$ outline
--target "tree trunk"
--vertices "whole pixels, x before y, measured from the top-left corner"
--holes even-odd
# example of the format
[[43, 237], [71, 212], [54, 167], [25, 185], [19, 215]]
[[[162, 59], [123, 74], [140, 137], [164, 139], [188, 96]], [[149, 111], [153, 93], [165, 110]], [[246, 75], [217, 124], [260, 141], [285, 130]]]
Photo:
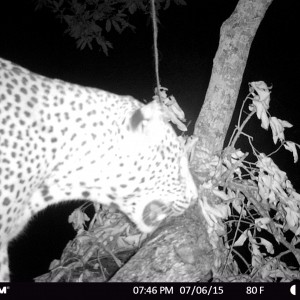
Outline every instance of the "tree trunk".
[[191, 169], [196, 173], [199, 181], [203, 182], [208, 180], [210, 170], [204, 167], [206, 163], [211, 161], [211, 158], [222, 150], [227, 131], [234, 111], [251, 45], [257, 30], [269, 6], [273, 0], [240, 0], [231, 16], [221, 25], [219, 46], [213, 62], [212, 74], [202, 109], [199, 115], [195, 126], [194, 133], [198, 140], [191, 165]]

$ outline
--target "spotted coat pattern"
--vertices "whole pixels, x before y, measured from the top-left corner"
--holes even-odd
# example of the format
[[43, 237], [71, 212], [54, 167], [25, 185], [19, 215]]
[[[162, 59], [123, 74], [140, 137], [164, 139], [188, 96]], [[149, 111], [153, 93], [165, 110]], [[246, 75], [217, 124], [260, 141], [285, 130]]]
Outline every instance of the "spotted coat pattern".
[[0, 59], [0, 282], [9, 280], [7, 244], [22, 231], [29, 220], [34, 214], [52, 204], [67, 200], [86, 199], [108, 205], [114, 204], [133, 221], [142, 232], [152, 232], [168, 214], [180, 214], [189, 206], [191, 199], [197, 196], [194, 183], [186, 178], [190, 176], [186, 155], [180, 142], [172, 128], [165, 120], [162, 107], [156, 102], [145, 105], [129, 96], [120, 96], [99, 89], [80, 86], [55, 79], [50, 79], [33, 73], [8, 61]]

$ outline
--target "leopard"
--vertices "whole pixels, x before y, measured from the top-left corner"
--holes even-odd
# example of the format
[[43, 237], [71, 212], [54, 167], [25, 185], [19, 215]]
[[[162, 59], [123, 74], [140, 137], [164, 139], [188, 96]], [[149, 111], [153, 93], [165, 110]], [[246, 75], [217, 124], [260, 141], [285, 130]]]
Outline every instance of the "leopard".
[[10, 281], [8, 250], [8, 244], [20, 234], [34, 215], [51, 205], [70, 200], [85, 199], [104, 205], [117, 207], [141, 232], [152, 233], [166, 217], [181, 214], [190, 206], [192, 200], [197, 198], [197, 190], [189, 168], [188, 158], [182, 142], [170, 124], [162, 104], [155, 100], [146, 104], [130, 96], [122, 96], [93, 87], [87, 87], [57, 79], [52, 79], [36, 73], [5, 59], [0, 59], [0, 282]]

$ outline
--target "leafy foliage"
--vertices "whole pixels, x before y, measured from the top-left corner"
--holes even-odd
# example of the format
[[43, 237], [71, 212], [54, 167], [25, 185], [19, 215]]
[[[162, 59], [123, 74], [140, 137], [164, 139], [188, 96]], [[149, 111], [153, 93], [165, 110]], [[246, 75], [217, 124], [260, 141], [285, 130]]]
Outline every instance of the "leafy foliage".
[[[218, 249], [219, 237], [222, 235], [225, 247], [228, 251], [226, 263], [216, 276], [221, 281], [289, 281], [300, 278], [299, 272], [286, 264], [282, 258], [289, 256], [289, 260], [294, 262], [294, 268], [300, 266], [300, 196], [294, 188], [286, 173], [279, 169], [270, 156], [283, 146], [293, 153], [295, 163], [298, 159], [297, 149], [300, 145], [293, 142], [285, 140], [284, 129], [293, 126], [288, 122], [274, 117], [268, 112], [270, 100], [270, 90], [264, 82], [250, 82], [250, 92], [243, 104], [238, 124], [232, 136], [228, 147], [224, 149], [222, 154], [211, 161], [212, 179], [206, 182], [203, 187], [203, 197], [199, 200], [205, 218], [209, 226], [209, 232], [213, 246]], [[246, 134], [243, 130], [248, 121], [255, 114], [261, 122], [261, 127], [266, 130], [270, 127], [272, 131], [274, 145], [280, 140], [281, 144], [278, 149], [269, 155], [262, 153], [255, 149], [252, 143], [253, 137]], [[239, 149], [234, 148], [235, 143], [242, 134], [247, 137], [256, 161], [252, 162], [245, 160], [249, 153], [245, 153]], [[249, 107], [250, 112], [242, 124], [241, 117], [245, 102], [251, 100]], [[216, 203], [211, 203], [205, 195], [212, 193], [218, 197]], [[242, 255], [241, 248], [246, 251], [247, 255]], [[220, 265], [217, 254], [216, 266]], [[287, 234], [293, 237], [288, 239]]]
[[[130, 24], [128, 16], [133, 14], [140, 10], [147, 14], [149, 14], [150, 9], [148, 0], [68, 0], [36, 0], [36, 9], [47, 8], [67, 26], [66, 33], [76, 40], [77, 47], [82, 50], [87, 46], [91, 49], [94, 42], [98, 44], [104, 53], [108, 56], [108, 49], [113, 47], [112, 43], [106, 38], [107, 34], [114, 30], [120, 34], [126, 29], [136, 30], [134, 25]], [[184, 5], [186, 4], [184, 0], [156, 0], [156, 9], [167, 9], [173, 1], [176, 5]]]
[[56, 259], [52, 261], [49, 268], [50, 272], [35, 278], [35, 281], [40, 282], [105, 282], [121, 267], [136, 250], [147, 235], [140, 233], [136, 227], [130, 223], [123, 213], [117, 211], [113, 208], [104, 207], [94, 202], [95, 212], [94, 216], [91, 222], [84, 210], [92, 203], [88, 203], [75, 210], [69, 217], [69, 221], [77, 232], [76, 238], [68, 243], [65, 248], [60, 259]]

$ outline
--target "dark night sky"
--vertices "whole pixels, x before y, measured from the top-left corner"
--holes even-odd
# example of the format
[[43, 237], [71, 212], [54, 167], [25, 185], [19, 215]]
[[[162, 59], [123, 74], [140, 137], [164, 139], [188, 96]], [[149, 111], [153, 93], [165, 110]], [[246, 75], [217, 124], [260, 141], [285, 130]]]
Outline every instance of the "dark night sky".
[[[1, 1], [0, 8], [0, 57], [11, 60], [37, 73], [84, 85], [92, 86], [120, 94], [130, 94], [138, 99], [151, 99], [155, 81], [154, 79], [152, 45], [152, 32], [145, 15], [140, 14], [132, 18], [132, 22], [136, 27], [136, 34], [126, 30], [122, 35], [114, 34], [110, 37], [115, 47], [107, 57], [95, 47], [93, 51], [86, 49], [81, 51], [76, 48], [75, 41], [64, 33], [65, 27], [49, 12], [45, 10], [34, 12], [34, 7], [31, 0], [19, 0], [17, 1]], [[189, 5], [182, 7], [173, 5], [166, 11], [160, 13], [159, 41], [161, 82], [176, 98], [186, 113], [187, 119], [195, 122], [203, 101], [210, 77], [212, 61], [218, 46], [220, 25], [228, 18], [235, 8], [237, 0], [212, 0], [208, 1], [186, 0]], [[270, 113], [295, 125], [287, 131], [286, 137], [300, 144], [300, 120], [299, 116], [300, 104], [298, 88], [300, 64], [299, 57], [299, 30], [297, 0], [283, 1], [275, 0], [269, 8], [252, 44], [237, 106], [241, 104], [248, 91], [248, 81], [264, 80], [268, 85], [273, 84]], [[25, 280], [46, 271], [51, 259], [60, 257], [57, 252], [46, 262], [38, 262], [39, 252], [47, 250], [37, 249], [37, 244], [27, 246], [23, 246], [21, 255], [28, 264], [25, 271], [19, 271], [12, 257], [13, 270], [16, 280]], [[293, 164], [292, 154], [283, 151], [275, 156], [275, 162], [290, 175], [299, 192], [300, 184], [299, 163]], [[270, 132], [263, 132], [258, 121], [252, 121], [248, 128], [248, 133], [259, 132], [254, 143], [258, 149], [267, 153], [271, 152], [276, 148], [272, 144]], [[62, 248], [68, 239], [60, 242], [47, 236], [46, 247], [53, 248], [59, 243]], [[37, 226], [47, 226], [59, 236], [61, 231], [52, 228], [53, 214], [57, 221], [57, 208], [49, 219], [49, 225], [42, 224]], [[35, 267], [27, 256], [36, 250], [36, 263], [41, 268]], [[25, 242], [31, 236], [28, 230], [20, 239]], [[236, 121], [238, 109], [232, 121]], [[237, 146], [242, 147], [243, 142]]]

